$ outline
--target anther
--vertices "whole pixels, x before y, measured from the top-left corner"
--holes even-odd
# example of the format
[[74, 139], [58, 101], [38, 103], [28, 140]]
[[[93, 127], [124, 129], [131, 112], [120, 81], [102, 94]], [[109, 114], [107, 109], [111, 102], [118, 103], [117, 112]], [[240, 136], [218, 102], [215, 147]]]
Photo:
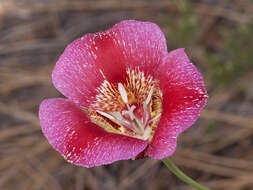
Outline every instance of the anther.
[[127, 93], [123, 85], [121, 84], [123, 83], [118, 83], [118, 90], [124, 103], [127, 104], [128, 104], [128, 100]]
[[115, 120], [115, 118], [109, 114], [106, 113], [98, 110], [96, 112], [103, 116], [109, 118], [107, 119]]
[[145, 104], [148, 105], [151, 99], [153, 92], [153, 88], [152, 86], [151, 90], [150, 90], [146, 100], [145, 99]]

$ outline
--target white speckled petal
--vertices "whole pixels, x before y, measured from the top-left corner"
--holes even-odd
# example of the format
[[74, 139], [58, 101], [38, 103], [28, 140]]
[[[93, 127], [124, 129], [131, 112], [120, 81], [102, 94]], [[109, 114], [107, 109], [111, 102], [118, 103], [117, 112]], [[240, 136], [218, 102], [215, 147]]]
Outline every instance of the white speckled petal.
[[166, 41], [164, 35], [160, 29], [156, 24], [149, 22], [141, 22], [133, 20], [126, 20], [117, 24], [112, 28], [106, 31], [93, 34], [89, 34], [71, 43], [65, 50], [57, 62], [52, 74], [53, 82], [56, 88], [64, 95], [75, 102], [84, 106], [88, 107], [90, 102], [92, 102], [96, 93], [96, 89], [103, 81], [105, 79], [116, 84], [124, 81], [127, 68], [133, 68], [138, 67], [146, 74], [154, 75], [157, 67], [161, 64], [164, 57], [167, 53]]
[[89, 167], [98, 166], [111, 163], [118, 160], [126, 160], [134, 157], [145, 149], [148, 142], [128, 137], [105, 132], [105, 131], [96, 125], [90, 122], [89, 118], [85, 114], [77, 105], [66, 99], [60, 98], [55, 99], [48, 99], [43, 101], [40, 106], [39, 115], [42, 130], [49, 143], [68, 161], [74, 164]]
[[154, 137], [150, 146], [147, 153], [151, 157], [157, 159], [162, 159], [169, 156], [173, 154], [176, 148], [177, 136], [189, 127], [196, 121], [199, 116], [202, 109], [206, 104], [207, 100], [207, 94], [205, 89], [203, 80], [202, 76], [198, 71], [195, 66], [191, 63], [187, 55], [185, 54], [184, 49], [178, 49], [169, 53], [165, 60], [164, 64], [159, 68], [160, 74], [160, 87], [163, 93], [163, 113]]

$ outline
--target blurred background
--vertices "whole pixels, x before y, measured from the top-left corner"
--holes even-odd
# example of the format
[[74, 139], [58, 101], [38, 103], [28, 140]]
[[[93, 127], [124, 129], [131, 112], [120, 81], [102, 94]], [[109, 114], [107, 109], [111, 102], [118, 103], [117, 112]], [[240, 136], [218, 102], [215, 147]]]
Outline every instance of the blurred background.
[[169, 50], [185, 47], [192, 61], [204, 75], [206, 85], [210, 96], [208, 104], [197, 123], [179, 137], [178, 148], [172, 159], [184, 172], [201, 183], [215, 190], [253, 190], [253, 62], [253, 0], [142, 0], [0, 0], [0, 190], [133, 190], [137, 189], [154, 190], [191, 190], [189, 186], [180, 181], [168, 171], [160, 161], [146, 159], [135, 161], [119, 161], [111, 165], [89, 169], [74, 166], [64, 161], [62, 157], [55, 151], [51, 147], [42, 135], [37, 114], [39, 105], [42, 99], [61, 96], [52, 85], [51, 78], [52, 69], [57, 59], [68, 43], [87, 33], [108, 29], [120, 20], [129, 19], [145, 20], [157, 23], [166, 34]]

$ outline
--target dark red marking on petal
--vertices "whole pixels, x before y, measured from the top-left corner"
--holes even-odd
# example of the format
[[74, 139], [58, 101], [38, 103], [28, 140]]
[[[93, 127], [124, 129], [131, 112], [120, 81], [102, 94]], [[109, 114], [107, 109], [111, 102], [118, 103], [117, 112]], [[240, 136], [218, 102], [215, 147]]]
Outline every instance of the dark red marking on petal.
[[120, 48], [117, 44], [115, 37], [114, 37], [112, 32], [107, 31], [105, 32], [100, 32], [95, 34], [92, 42], [91, 45], [92, 50], [96, 53], [97, 56], [96, 61], [97, 66], [103, 73], [108, 81], [114, 83], [123, 82], [124, 79], [126, 74], [126, 64], [124, 59], [123, 58], [123, 53]]

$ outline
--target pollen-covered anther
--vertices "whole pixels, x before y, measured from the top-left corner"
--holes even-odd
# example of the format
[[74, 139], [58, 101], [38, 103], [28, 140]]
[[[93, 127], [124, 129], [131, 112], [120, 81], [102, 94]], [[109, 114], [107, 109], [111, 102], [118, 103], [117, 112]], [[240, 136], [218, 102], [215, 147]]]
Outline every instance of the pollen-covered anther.
[[120, 82], [116, 84], [112, 84], [105, 80], [98, 89], [98, 93], [96, 97], [96, 101], [89, 109], [89, 114], [92, 122], [103, 128], [107, 132], [119, 134], [128, 136], [139, 139], [151, 141], [161, 116], [162, 108], [162, 96], [161, 92], [159, 88], [158, 81], [154, 80], [151, 76], [145, 76], [138, 68], [133, 70], [127, 69], [127, 76], [125, 83]]
[[118, 90], [124, 103], [127, 104], [128, 104], [128, 96], [126, 91], [123, 85], [121, 84], [123, 83], [118, 83]]

